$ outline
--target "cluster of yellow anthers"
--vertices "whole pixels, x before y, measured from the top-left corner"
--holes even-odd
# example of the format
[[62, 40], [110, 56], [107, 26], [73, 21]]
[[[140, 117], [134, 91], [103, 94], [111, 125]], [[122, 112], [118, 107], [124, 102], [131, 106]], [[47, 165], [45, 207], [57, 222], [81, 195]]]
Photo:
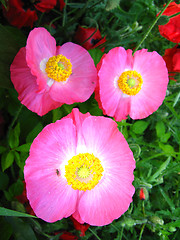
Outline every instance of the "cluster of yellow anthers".
[[136, 95], [141, 89], [143, 82], [143, 80], [141, 74], [140, 74], [134, 70], [129, 70], [122, 73], [118, 80], [118, 85], [122, 92], [128, 95]]
[[54, 80], [59, 82], [63, 82], [67, 80], [72, 73], [72, 65], [69, 59], [62, 55], [58, 55], [56, 56], [50, 57], [47, 63], [46, 64], [46, 68], [45, 70], [49, 78], [50, 78]]
[[98, 183], [102, 177], [102, 174], [104, 170], [99, 159], [94, 156], [93, 154], [87, 153], [82, 153], [72, 157], [68, 162], [68, 163], [65, 167], [65, 176], [69, 185], [71, 185], [72, 188], [76, 190], [80, 190], [84, 191], [93, 189]]

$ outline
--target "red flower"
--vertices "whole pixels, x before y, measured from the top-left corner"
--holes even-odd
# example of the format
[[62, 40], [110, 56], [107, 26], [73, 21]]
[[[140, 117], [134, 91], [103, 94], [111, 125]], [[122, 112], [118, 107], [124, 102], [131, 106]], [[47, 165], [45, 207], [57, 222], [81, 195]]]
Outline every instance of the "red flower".
[[60, 11], [62, 11], [65, 5], [65, 4], [64, 0], [59, 0], [60, 7]]
[[170, 49], [166, 49], [165, 51], [165, 55], [163, 57], [164, 61], [165, 60], [167, 68], [168, 68], [170, 79], [175, 80], [173, 77], [174, 76], [176, 72], [180, 72], [180, 49], [177, 44], [175, 47], [174, 45], [174, 47]]
[[[63, 235], [60, 235], [59, 240], [78, 240], [78, 237], [69, 232], [66, 232], [66, 231], [61, 234]], [[59, 232], [56, 232], [55, 235], [59, 234]]]
[[145, 195], [143, 187], [142, 189], [141, 187], [139, 196], [140, 200], [145, 200]]
[[[86, 28], [79, 26], [74, 37], [74, 40], [86, 49], [88, 50], [91, 49], [95, 48], [101, 45], [106, 42], [106, 37], [102, 38], [101, 34], [99, 30], [96, 31], [96, 28]], [[104, 51], [104, 48], [100, 49], [103, 51]]]
[[[170, 18], [169, 22], [167, 24], [163, 25], [159, 25], [159, 31], [162, 36], [175, 43], [179, 43], [180, 41], [180, 15], [177, 15], [177, 16]], [[169, 5], [162, 15], [171, 16], [175, 14], [180, 12], [180, 4], [175, 4], [177, 3], [173, 2], [169, 4]]]
[[81, 224], [75, 219], [71, 216], [72, 217], [70, 217], [74, 225], [74, 228], [82, 233], [79, 234], [81, 235], [79, 236], [83, 236], [81, 237], [85, 236], [85, 233], [87, 229], [88, 229], [90, 225], [88, 224]]
[[56, 1], [58, 0], [51, 0], [53, 1], [48, 0], [44, 0], [36, 1], [31, 1], [13, 0], [9, 0], [8, 3], [8, 7], [6, 10], [3, 6], [3, 13], [5, 17], [6, 17], [10, 24], [19, 28], [23, 27], [24, 26], [30, 26], [31, 28], [33, 27], [33, 23], [38, 20], [38, 16], [37, 15], [36, 10], [43, 12], [47, 11], [53, 8], [56, 4]]

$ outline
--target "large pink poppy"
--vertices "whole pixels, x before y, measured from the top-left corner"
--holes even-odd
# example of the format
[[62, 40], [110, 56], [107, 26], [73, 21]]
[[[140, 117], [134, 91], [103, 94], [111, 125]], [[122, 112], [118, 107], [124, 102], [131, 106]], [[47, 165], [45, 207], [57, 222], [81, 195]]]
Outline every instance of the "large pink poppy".
[[56, 41], [45, 28], [35, 28], [30, 33], [28, 37], [26, 47], [21, 48], [15, 57], [10, 69], [11, 71], [11, 79], [19, 95], [19, 99], [27, 108], [41, 116], [65, 103], [68, 104], [72, 104], [76, 102], [84, 102], [89, 98], [95, 89], [97, 77], [97, 72], [93, 60], [87, 50], [76, 44], [69, 42], [56, 47]]
[[78, 109], [73, 109], [72, 113], [64, 118], [46, 126], [33, 142], [30, 151], [30, 155], [26, 161], [24, 169], [24, 173], [27, 191], [27, 196], [34, 211], [37, 216], [48, 222], [54, 222], [63, 218], [72, 215], [78, 222], [83, 223], [85, 222], [91, 225], [103, 226], [110, 223], [115, 219], [119, 218], [128, 208], [132, 200], [134, 189], [132, 182], [134, 178], [133, 173], [135, 166], [133, 155], [124, 137], [119, 131], [115, 122], [110, 118], [91, 116], [89, 113], [85, 114], [80, 113]]
[[133, 119], [140, 119], [145, 118], [157, 110], [164, 100], [168, 83], [168, 73], [165, 62], [161, 56], [156, 52], [147, 52], [147, 49], [143, 49], [135, 52], [134, 56], [132, 56], [132, 50], [126, 50], [122, 47], [116, 47], [103, 56], [101, 61], [98, 67], [99, 71], [98, 70], [99, 81], [95, 92], [97, 101], [99, 102], [99, 106], [103, 109], [103, 113], [115, 118], [116, 121], [120, 121], [127, 118], [128, 114]]

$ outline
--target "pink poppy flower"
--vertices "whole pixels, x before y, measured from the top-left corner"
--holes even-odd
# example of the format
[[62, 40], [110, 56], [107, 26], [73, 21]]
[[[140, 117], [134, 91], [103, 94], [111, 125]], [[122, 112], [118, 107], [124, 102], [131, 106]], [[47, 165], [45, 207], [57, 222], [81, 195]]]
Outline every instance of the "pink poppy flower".
[[101, 116], [92, 116], [88, 113], [84, 114], [80, 113], [78, 109], [73, 109], [72, 113], [64, 118], [46, 126], [33, 142], [30, 151], [30, 155], [26, 161], [24, 172], [28, 198], [31, 206], [37, 216], [42, 219], [48, 222], [54, 222], [63, 218], [67, 218], [71, 215], [81, 224], [85, 222], [91, 225], [103, 226], [110, 223], [115, 219], [119, 218], [128, 208], [134, 193], [134, 189], [132, 182], [134, 178], [133, 173], [135, 166], [133, 155], [126, 141], [123, 136], [119, 131], [116, 124], [112, 119]]
[[134, 57], [132, 55], [132, 50], [126, 50], [121, 47], [116, 47], [104, 55], [100, 64], [98, 73], [99, 81], [97, 85], [99, 89], [95, 91], [96, 99], [99, 103], [99, 106], [103, 108], [103, 113], [115, 118], [116, 121], [120, 121], [127, 118], [128, 114], [133, 119], [140, 119], [145, 118], [157, 110], [164, 100], [168, 83], [168, 73], [165, 62], [161, 56], [156, 52], [147, 52], [147, 49], [143, 49], [135, 52]]
[[72, 104], [76, 102], [84, 102], [90, 97], [94, 90], [96, 85], [97, 73], [93, 60], [87, 50], [76, 44], [69, 42], [56, 47], [56, 41], [45, 28], [35, 28], [30, 33], [28, 37], [26, 47], [21, 48], [15, 57], [13, 62], [10, 67], [11, 73], [11, 79], [15, 88], [19, 95], [19, 99], [27, 108], [41, 116], [65, 103], [68, 104]]

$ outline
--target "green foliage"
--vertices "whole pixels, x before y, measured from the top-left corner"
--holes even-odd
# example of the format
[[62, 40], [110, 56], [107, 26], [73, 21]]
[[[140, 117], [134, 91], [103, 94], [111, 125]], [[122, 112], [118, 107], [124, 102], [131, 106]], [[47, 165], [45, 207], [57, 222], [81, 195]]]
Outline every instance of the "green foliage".
[[[69, 114], [73, 108], [78, 108], [83, 114], [88, 112], [92, 115], [103, 116], [103, 113], [93, 95], [86, 102], [69, 105], [65, 104], [41, 117], [22, 106], [10, 80], [10, 66], [19, 49], [25, 46], [27, 37], [31, 29], [27, 28], [20, 29], [8, 25], [2, 16], [3, 22], [0, 26], [0, 114], [4, 120], [0, 134], [0, 150], [1, 158], [0, 181], [0, 223], [2, 240], [20, 239], [48, 239], [57, 240], [64, 231], [70, 232], [82, 239], [87, 240], [103, 239], [110, 240], [142, 240], [158, 239], [163, 240], [178, 240], [180, 235], [180, 210], [179, 206], [180, 170], [180, 96], [178, 75], [174, 78], [178, 81], [170, 81], [165, 100], [158, 110], [150, 116], [142, 120], [133, 120], [129, 118], [117, 123], [119, 129], [126, 139], [133, 153], [136, 164], [136, 168], [134, 172], [134, 179], [135, 193], [133, 197], [133, 201], [125, 214], [111, 224], [102, 227], [90, 226], [84, 237], [80, 237], [79, 231], [75, 230], [71, 220], [68, 217], [54, 223], [47, 223], [27, 213], [27, 206], [28, 202], [22, 203], [17, 200], [17, 196], [22, 195], [24, 188], [23, 177], [24, 164], [29, 155], [29, 150], [33, 141], [46, 125], [61, 119]], [[150, 0], [84, 1], [68, 0], [62, 12], [56, 9], [41, 15], [38, 11], [38, 20], [33, 27], [41, 27], [45, 23], [47, 28], [57, 40], [58, 45], [68, 41], [74, 41], [74, 35], [78, 25], [99, 29], [103, 37], [106, 37], [104, 53], [98, 48], [88, 50], [96, 66], [100, 61], [102, 56], [114, 47], [121, 46], [127, 49], [134, 49], [141, 40], [167, 1]], [[175, 45], [159, 35], [158, 24], [163, 24], [167, 22], [167, 17], [161, 17], [148, 36], [139, 48], [145, 48], [151, 51], [156, 51], [163, 56], [165, 49], [173, 47]], [[143, 187], [146, 197], [144, 201], [140, 200], [139, 192]], [[1, 0], [3, 5], [7, 2]]]
[[15, 211], [1, 207], [0, 208], [0, 216], [16, 217], [32, 217], [36, 218], [37, 217], [24, 213]]
[[25, 38], [21, 31], [15, 28], [8, 26], [6, 26], [6, 27], [0, 24], [0, 70], [0, 87], [7, 88], [13, 87], [12, 86], [12, 84], [10, 80], [10, 74], [9, 69], [13, 59], [15, 55], [18, 51], [21, 46], [25, 45]]

